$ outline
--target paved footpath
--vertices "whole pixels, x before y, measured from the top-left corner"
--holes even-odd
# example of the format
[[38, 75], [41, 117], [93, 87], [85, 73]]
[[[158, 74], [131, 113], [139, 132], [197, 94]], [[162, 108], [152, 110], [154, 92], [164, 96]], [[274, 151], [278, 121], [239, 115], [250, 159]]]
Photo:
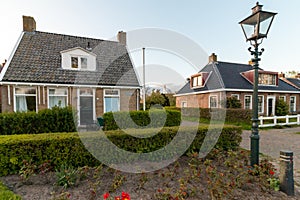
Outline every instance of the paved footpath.
[[[295, 185], [298, 189], [300, 185], [300, 127], [293, 128], [276, 129], [262, 130], [259, 131], [260, 137], [260, 152], [271, 157], [277, 169], [279, 170], [278, 166], [280, 153], [280, 150], [286, 150], [293, 151], [294, 155], [294, 169]], [[246, 149], [250, 149], [250, 139], [251, 131], [243, 131], [242, 138], [241, 147]]]

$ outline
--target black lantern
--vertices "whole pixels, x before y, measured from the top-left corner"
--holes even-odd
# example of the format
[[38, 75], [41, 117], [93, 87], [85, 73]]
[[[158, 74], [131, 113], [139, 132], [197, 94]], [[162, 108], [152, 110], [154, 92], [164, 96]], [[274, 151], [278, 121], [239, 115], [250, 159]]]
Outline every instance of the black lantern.
[[270, 12], [266, 11], [262, 11], [262, 7], [264, 7], [257, 2], [255, 7], [252, 8], [252, 13], [251, 15], [240, 22], [238, 23], [240, 24], [242, 28], [247, 41], [250, 41], [252, 45], [256, 44], [260, 44], [261, 43], [263, 38], [266, 38], [269, 31], [274, 18], [277, 13]]

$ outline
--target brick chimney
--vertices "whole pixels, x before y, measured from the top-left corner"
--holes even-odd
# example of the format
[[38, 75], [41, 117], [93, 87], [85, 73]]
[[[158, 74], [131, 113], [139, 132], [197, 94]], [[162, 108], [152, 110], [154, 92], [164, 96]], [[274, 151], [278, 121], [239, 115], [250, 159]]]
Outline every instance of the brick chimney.
[[119, 30], [117, 37], [117, 38], [119, 42], [120, 43], [124, 45], [126, 45], [126, 32], [120, 31]]
[[29, 16], [23, 16], [23, 31], [31, 32], [36, 31], [36, 23], [33, 17]]
[[278, 77], [281, 78], [285, 78], [285, 74], [283, 72], [279, 72], [281, 73], [278, 73]]
[[209, 63], [212, 62], [217, 62], [217, 55], [214, 53], [212, 53], [209, 57]]

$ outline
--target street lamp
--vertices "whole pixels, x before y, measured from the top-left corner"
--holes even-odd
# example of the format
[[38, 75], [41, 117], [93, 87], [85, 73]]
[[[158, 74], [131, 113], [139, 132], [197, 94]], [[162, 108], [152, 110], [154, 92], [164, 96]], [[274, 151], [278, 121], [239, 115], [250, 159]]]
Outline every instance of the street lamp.
[[258, 121], [259, 123], [258, 116], [258, 68], [259, 64], [258, 63], [260, 60], [259, 56], [261, 56], [264, 49], [259, 50], [258, 47], [262, 42], [263, 39], [266, 38], [269, 31], [274, 18], [277, 13], [269, 12], [262, 10], [262, 6], [257, 2], [255, 7], [252, 8], [252, 14], [240, 22], [239, 23], [241, 26], [245, 36], [247, 42], [250, 41], [250, 44], [255, 48], [253, 52], [250, 46], [248, 49], [253, 56], [255, 57], [250, 60], [255, 64], [253, 65], [254, 71], [253, 94], [253, 102], [252, 107], [253, 111], [252, 120], [252, 132], [250, 137], [251, 139], [251, 153], [250, 158], [251, 166], [258, 165], [259, 163], [259, 140]]

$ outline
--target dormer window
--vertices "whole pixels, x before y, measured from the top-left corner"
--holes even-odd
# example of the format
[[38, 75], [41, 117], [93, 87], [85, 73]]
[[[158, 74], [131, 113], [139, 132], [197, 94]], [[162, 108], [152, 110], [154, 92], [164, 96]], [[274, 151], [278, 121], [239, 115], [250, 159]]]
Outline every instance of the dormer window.
[[[278, 86], [278, 73], [276, 72], [267, 71], [259, 70], [258, 79], [258, 84], [262, 86]], [[253, 84], [254, 80], [254, 71], [252, 70], [244, 72], [243, 72], [240, 74], [250, 82]]]
[[82, 70], [95, 71], [96, 69], [96, 55], [93, 53], [80, 47], [76, 47], [78, 48], [74, 48], [66, 50], [61, 52], [62, 60], [62, 67], [63, 69], [78, 70]]
[[208, 81], [209, 75], [211, 73], [206, 72], [202, 72], [191, 76], [190, 83], [191, 88], [195, 88], [204, 87], [206, 83], [207, 79]]

